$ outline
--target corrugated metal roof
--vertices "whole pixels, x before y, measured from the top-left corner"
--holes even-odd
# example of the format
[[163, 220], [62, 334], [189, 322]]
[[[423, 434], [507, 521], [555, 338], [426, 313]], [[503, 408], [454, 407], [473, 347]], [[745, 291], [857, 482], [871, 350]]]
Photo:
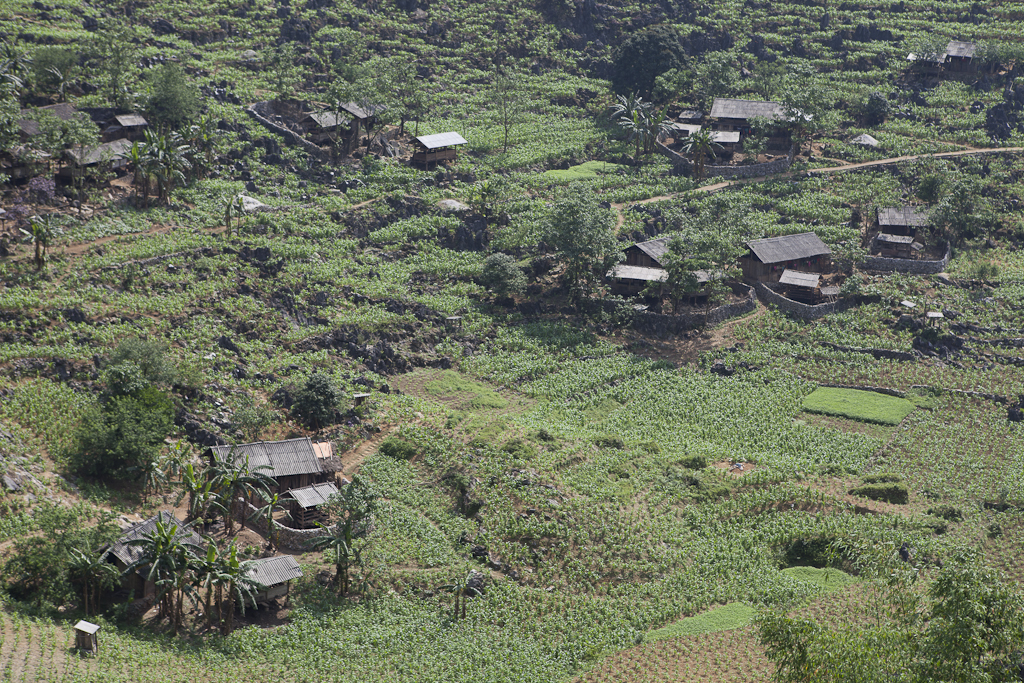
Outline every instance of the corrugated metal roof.
[[378, 113], [386, 110], [386, 105], [367, 105], [364, 107], [352, 102], [340, 104], [341, 109], [361, 120], [368, 118]]
[[823, 243], [814, 232], [806, 232], [786, 236], [760, 239], [747, 242], [748, 246], [757, 258], [763, 263], [768, 264], [777, 263], [831, 254], [829, 247]]
[[902, 206], [904, 207], [886, 208], [878, 209], [878, 222], [880, 226], [909, 226], [922, 227], [928, 225], [929, 219], [928, 214], [914, 206]]
[[774, 118], [782, 115], [783, 109], [780, 103], [768, 101], [757, 101], [727, 98], [715, 98], [710, 116], [714, 118], [747, 119], [758, 117]]
[[840, 292], [840, 287], [836, 286], [823, 286], [820, 291], [823, 296], [838, 296]]
[[421, 136], [415, 139], [426, 149], [434, 149], [443, 147], [467, 144], [467, 141], [458, 132], [447, 132], [437, 134]]
[[726, 144], [739, 143], [740, 135], [739, 131], [715, 131], [711, 132], [711, 141], [722, 144]]
[[682, 121], [687, 121], [698, 120], [704, 117], [704, 112], [699, 110], [684, 110], [677, 116], [677, 120]]
[[624, 264], [619, 264], [608, 271], [607, 276], [613, 278], [629, 280], [649, 281], [665, 281], [667, 278], [667, 273], [664, 269], [635, 266]]
[[876, 234], [877, 241], [880, 242], [894, 244], [911, 244], [914, 240], [913, 236], [894, 235], [883, 233]]
[[820, 276], [819, 274], [809, 273], [786, 269], [780, 278], [779, 283], [781, 284], [814, 289], [818, 287]]
[[101, 627], [98, 625], [82, 620], [81, 620], [74, 625], [74, 630], [83, 632], [91, 635], [96, 633]]
[[77, 165], [91, 165], [105, 160], [110, 161], [120, 159], [132, 146], [132, 141], [120, 139], [90, 147], [86, 147], [82, 150], [71, 148], [65, 151]]
[[139, 114], [130, 114], [128, 115], [121, 115], [115, 116], [115, 120], [123, 127], [147, 126], [148, 124], [147, 120]]
[[948, 44], [946, 50], [946, 56], [962, 58], [972, 58], [975, 56], [976, 46], [974, 42], [952, 40]]
[[693, 133], [700, 131], [702, 127], [700, 124], [678, 123], [672, 123], [669, 127], [674, 130], [683, 133], [688, 136]]
[[106, 551], [105, 555], [113, 555], [126, 564], [131, 564], [143, 556], [143, 549], [138, 545], [130, 545], [130, 542], [150, 536], [155, 532], [158, 518], [164, 525], [170, 525], [178, 529], [178, 537], [182, 543], [194, 546], [197, 550], [201, 549], [205, 544], [204, 540], [191, 527], [187, 527], [184, 522], [180, 521], [169, 511], [162, 511], [156, 515], [131, 527]]
[[324, 471], [308, 437], [294, 439], [281, 441], [248, 443], [235, 446], [213, 446], [209, 448], [217, 459], [224, 459], [233, 455], [234, 461], [238, 462], [248, 455], [250, 470], [254, 471], [261, 466], [269, 466], [270, 470], [263, 470], [270, 477], [288, 476], [306, 474], [318, 474]]
[[325, 503], [330, 497], [339, 493], [335, 484], [331, 483], [322, 483], [296, 489], [292, 489], [287, 493], [296, 500], [301, 507], [306, 508], [315, 507]]
[[303, 576], [303, 572], [294, 557], [289, 555], [282, 555], [256, 561], [246, 575], [256, 582], [268, 588]]

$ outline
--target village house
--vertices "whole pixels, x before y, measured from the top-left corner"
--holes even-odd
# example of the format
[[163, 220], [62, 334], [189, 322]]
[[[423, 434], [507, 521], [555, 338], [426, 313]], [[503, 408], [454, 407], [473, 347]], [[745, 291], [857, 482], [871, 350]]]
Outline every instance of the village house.
[[446, 132], [437, 134], [415, 137], [416, 148], [412, 156], [412, 163], [421, 164], [427, 169], [432, 162], [436, 167], [437, 162], [446, 161], [458, 162], [458, 147], [468, 143], [458, 132]]
[[871, 242], [871, 250], [873, 254], [890, 258], [915, 258], [924, 248], [923, 240], [919, 234], [919, 228], [927, 226], [929, 222], [929, 216], [918, 208], [910, 206], [879, 209], [877, 219], [877, 231]]
[[271, 488], [271, 493], [285, 494], [289, 491], [323, 482], [327, 477], [316, 449], [308, 437], [280, 441], [247, 443], [234, 446], [230, 445], [209, 447], [205, 455], [211, 463], [218, 461], [231, 461], [239, 465], [247, 458], [250, 472], [262, 472], [275, 481], [277, 486]]
[[147, 120], [139, 114], [116, 115], [101, 132], [101, 139], [106, 142], [124, 139], [131, 141], [142, 141], [145, 137], [145, 133], [149, 125]]
[[71, 163], [71, 167], [65, 167], [60, 170], [60, 176], [67, 177], [78, 175], [83, 169], [101, 164], [106, 163], [111, 170], [118, 170], [126, 167], [128, 163], [126, 156], [132, 146], [132, 142], [126, 139], [118, 139], [110, 142], [100, 143], [96, 145], [69, 148], [64, 152]]
[[947, 44], [944, 51], [940, 54], [919, 54], [911, 53], [906, 57], [913, 71], [920, 75], [935, 77], [945, 77], [957, 79], [968, 79], [973, 77], [981, 70], [992, 72], [997, 64], [993, 61], [982, 61], [977, 54], [977, 47], [975, 43], [968, 41], [951, 40]]
[[[176, 518], [171, 511], [162, 511], [156, 515], [127, 529], [103, 554], [103, 559], [117, 567], [123, 574], [130, 565], [142, 558], [143, 550], [141, 546], [132, 544], [132, 542], [152, 535], [156, 532], [156, 526], [158, 519], [164, 526], [171, 526], [179, 530], [178, 536], [182, 543], [193, 546], [194, 551], [198, 553], [204, 552], [205, 542], [192, 528]], [[145, 580], [146, 568], [140, 568], [131, 574], [123, 577], [123, 585], [135, 599], [154, 597], [156, 593], [155, 582]]]
[[780, 276], [779, 282], [782, 292], [788, 298], [808, 304], [816, 304], [828, 298], [838, 296], [840, 290], [839, 286], [822, 286], [822, 276], [817, 273], [810, 273], [787, 269]]
[[285, 597], [289, 594], [290, 581], [303, 576], [302, 570], [294, 557], [290, 555], [281, 555], [256, 561], [247, 573], [248, 578], [263, 586], [253, 595], [252, 606], [266, 604], [279, 597]]
[[831, 265], [831, 251], [813, 231], [797, 234], [754, 240], [747, 243], [750, 252], [739, 259], [744, 278], [751, 282], [778, 282], [786, 270], [796, 270], [807, 273], [826, 273]]
[[[737, 132], [739, 136], [738, 143], [752, 134], [752, 119], [761, 118], [773, 121], [782, 121], [785, 116], [783, 105], [777, 102], [749, 100], [729, 98], [715, 98], [710, 115], [714, 130], [726, 132]], [[775, 149], [788, 148], [791, 144], [791, 136], [788, 130], [780, 127], [768, 132], [768, 146]]]
[[[663, 260], [669, 249], [668, 245], [673, 237], [662, 237], [632, 245], [624, 250], [624, 261], [611, 268], [606, 275], [612, 282], [612, 292], [625, 296], [642, 293], [652, 282], [664, 282], [668, 279]], [[711, 274], [703, 270], [696, 270], [694, 274], [699, 284], [703, 285], [711, 281]], [[698, 295], [691, 298], [692, 303], [698, 303], [704, 296]]]
[[290, 490], [285, 495], [289, 500], [288, 508], [294, 524], [298, 528], [313, 528], [319, 523], [325, 521], [324, 514], [319, 510], [319, 506], [323, 505], [333, 496], [339, 493], [337, 486], [330, 482], [327, 482]]
[[53, 115], [65, 122], [70, 121], [79, 114], [74, 105], [67, 103], [62, 103], [31, 109], [22, 109], [18, 123], [19, 133], [22, 141], [28, 141], [42, 133], [39, 121], [40, 115], [45, 112]]
[[303, 132], [303, 136], [318, 145], [340, 141], [343, 137], [343, 132], [347, 134], [348, 127], [352, 120], [347, 114], [335, 112], [322, 111], [309, 113], [298, 122]]

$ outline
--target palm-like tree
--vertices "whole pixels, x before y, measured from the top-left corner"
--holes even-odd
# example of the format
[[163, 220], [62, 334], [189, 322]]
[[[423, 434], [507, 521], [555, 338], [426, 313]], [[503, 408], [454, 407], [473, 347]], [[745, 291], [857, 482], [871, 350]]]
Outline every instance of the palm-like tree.
[[[216, 461], [210, 468], [212, 488], [217, 494], [225, 516], [225, 529], [227, 533], [232, 533], [235, 510], [239, 498], [246, 500], [254, 500], [265, 495], [269, 495], [271, 489], [276, 487], [276, 481], [266, 473], [271, 469], [268, 464], [254, 468], [250, 468], [248, 453], [239, 461], [234, 460], [232, 452], [226, 459]], [[246, 518], [244, 514], [239, 519], [241, 528], [244, 528]]]
[[172, 632], [176, 635], [182, 623], [184, 600], [197, 604], [195, 591], [191, 587], [191, 569], [196, 559], [195, 548], [192, 544], [185, 542], [185, 529], [171, 523], [165, 524], [161, 519], [157, 519], [153, 533], [138, 539], [130, 540], [128, 545], [141, 547], [141, 556], [125, 569], [126, 574], [139, 569], [146, 569], [145, 580], [155, 583], [161, 616], [170, 616], [172, 623]]
[[83, 601], [83, 609], [87, 617], [98, 609], [101, 592], [116, 585], [119, 578], [119, 573], [116, 567], [105, 560], [101, 553], [86, 552], [76, 548], [71, 548], [69, 552], [70, 556], [69, 570], [72, 576], [82, 583]]
[[632, 143], [634, 147], [634, 163], [639, 167], [642, 155], [650, 154], [654, 149], [655, 143], [668, 131], [670, 123], [664, 116], [664, 111], [655, 110], [652, 102], [644, 102], [642, 97], [634, 94], [628, 97], [621, 95], [617, 96], [618, 102], [611, 107], [611, 118], [622, 128], [627, 132], [627, 141]]
[[29, 219], [30, 230], [21, 229], [22, 233], [26, 235], [34, 245], [34, 260], [37, 270], [43, 270], [46, 260], [46, 253], [53, 240], [61, 231], [53, 215], [34, 216]]
[[276, 509], [280, 506], [281, 502], [279, 494], [267, 492], [261, 493], [264, 504], [249, 515], [249, 520], [258, 519], [264, 519], [267, 525], [268, 549], [273, 550], [276, 546], [276, 531], [275, 522], [273, 515]]
[[192, 463], [186, 463], [181, 472], [181, 490], [178, 501], [185, 495], [189, 496], [188, 509], [188, 521], [200, 520], [205, 524], [208, 520], [210, 513], [223, 513], [224, 509], [217, 492], [214, 488], [214, 482], [205, 469], [198, 468]]
[[362, 565], [362, 552], [365, 542], [358, 542], [354, 539], [350, 526], [339, 523], [335, 525], [333, 533], [311, 539], [309, 543], [311, 549], [323, 552], [325, 556], [330, 556], [333, 560], [336, 568], [334, 581], [340, 595], [347, 595], [351, 585], [351, 567]]
[[716, 156], [715, 152], [725, 149], [715, 141], [713, 132], [702, 129], [693, 132], [683, 140], [683, 152], [691, 157], [694, 165], [696, 180], [704, 180], [705, 156], [709, 154], [713, 160]]
[[241, 194], [237, 194], [227, 199], [225, 207], [225, 218], [226, 236], [230, 236], [232, 232], [232, 228], [231, 221], [233, 216], [237, 218], [237, 227], [240, 228], [243, 212], [243, 202]]
[[246, 605], [254, 603], [256, 594], [267, 587], [250, 577], [257, 561], [240, 561], [237, 556], [237, 550], [233, 542], [226, 552], [221, 555], [218, 565], [217, 581], [218, 611], [222, 634], [227, 635], [232, 631], [235, 607], [239, 605], [244, 615]]
[[466, 619], [466, 608], [468, 596], [479, 596], [483, 594], [475, 587], [470, 585], [470, 580], [472, 576], [473, 572], [469, 571], [465, 576], [449, 584], [440, 587], [440, 590], [446, 590], [454, 594], [454, 598], [452, 614], [452, 619], [456, 620], [460, 618], [460, 604], [461, 606], [461, 618]]
[[133, 184], [136, 188], [136, 207], [139, 208], [140, 200], [144, 200], [148, 207], [148, 199], [149, 179], [152, 167], [146, 143], [135, 141], [130, 148], [122, 152], [121, 156], [133, 168]]

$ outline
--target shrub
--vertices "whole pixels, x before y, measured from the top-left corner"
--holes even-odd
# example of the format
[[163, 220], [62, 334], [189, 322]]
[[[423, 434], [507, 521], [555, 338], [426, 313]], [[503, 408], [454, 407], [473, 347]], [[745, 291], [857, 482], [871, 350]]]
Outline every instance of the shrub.
[[521, 439], [517, 438], [509, 441], [502, 447], [502, 451], [509, 454], [518, 459], [529, 460], [535, 457], [537, 454], [536, 448], [525, 442]]
[[496, 295], [501, 297], [521, 293], [525, 290], [527, 282], [525, 275], [512, 256], [502, 253], [496, 253], [487, 257], [483, 264], [480, 280], [481, 284]]
[[387, 457], [397, 460], [409, 460], [417, 454], [417, 449], [413, 444], [398, 437], [392, 436], [380, 444], [379, 453]]
[[927, 514], [952, 522], [959, 522], [963, 520], [963, 514], [959, 509], [951, 505], [944, 505], [934, 508], [930, 508], [927, 510]]
[[879, 473], [875, 474], [867, 475], [862, 478], [864, 484], [898, 483], [903, 481], [901, 476], [891, 473]]
[[341, 397], [340, 393], [324, 373], [314, 372], [308, 379], [303, 387], [296, 393], [295, 400], [290, 409], [293, 415], [315, 428], [333, 424], [336, 407]]
[[622, 449], [625, 447], [624, 443], [620, 438], [613, 435], [606, 435], [595, 438], [594, 443], [600, 448], [607, 448]]
[[177, 367], [167, 356], [167, 346], [160, 342], [131, 338], [122, 342], [108, 357], [105, 364], [104, 377], [109, 393], [115, 396], [131, 394], [149, 385], [170, 385], [178, 379]]
[[706, 468], [708, 465], [706, 456], [701, 455], [693, 455], [689, 456], [685, 456], [677, 460], [676, 464], [689, 469], [700, 470]]
[[866, 484], [850, 490], [851, 494], [865, 497], [873, 500], [882, 501], [898, 504], [906, 504], [909, 500], [909, 492], [905, 484], [892, 482], [891, 483], [875, 484]]
[[175, 128], [179, 128], [193, 122], [199, 114], [201, 102], [198, 90], [189, 80], [182, 68], [177, 64], [169, 63], [152, 70], [149, 77], [152, 90], [147, 106], [147, 112], [156, 122], [165, 123]]

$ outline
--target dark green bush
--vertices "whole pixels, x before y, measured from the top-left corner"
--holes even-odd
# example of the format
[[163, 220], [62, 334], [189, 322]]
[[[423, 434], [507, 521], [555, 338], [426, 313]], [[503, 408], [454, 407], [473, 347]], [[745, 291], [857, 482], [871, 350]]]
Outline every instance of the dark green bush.
[[595, 438], [594, 443], [600, 448], [606, 448], [623, 449], [625, 445], [621, 438], [611, 435], [606, 435]]
[[963, 520], [963, 514], [959, 509], [951, 505], [944, 505], [934, 508], [929, 508], [926, 513], [950, 522], [959, 522]]
[[675, 464], [690, 469], [698, 470], [706, 468], [708, 465], [706, 457], [702, 455], [693, 455], [689, 456], [685, 456], [677, 460]]
[[498, 296], [507, 296], [513, 294], [520, 294], [525, 290], [527, 283], [527, 278], [512, 256], [502, 253], [496, 253], [487, 257], [483, 264], [480, 281], [483, 286]]
[[944, 534], [948, 529], [949, 525], [946, 520], [938, 517], [930, 516], [924, 516], [920, 521], [923, 528], [929, 529], [936, 535]]
[[297, 392], [294, 402], [290, 409], [293, 415], [303, 420], [309, 425], [315, 428], [333, 424], [337, 405], [341, 397], [340, 393], [330, 380], [325, 374], [317, 372], [311, 375], [301, 390]]
[[511, 455], [516, 458], [520, 459], [529, 460], [533, 458], [537, 455], [537, 449], [521, 439], [517, 438], [509, 441], [502, 447], [502, 451]]
[[379, 453], [387, 457], [397, 460], [409, 460], [417, 454], [417, 449], [413, 444], [398, 437], [392, 436], [380, 444]]
[[168, 63], [153, 69], [149, 76], [152, 92], [147, 105], [147, 113], [155, 122], [163, 123], [175, 128], [189, 125], [198, 117], [201, 106], [201, 98], [197, 87], [191, 82], [180, 65], [173, 63]]
[[906, 486], [901, 483], [890, 482], [881, 484], [866, 484], [850, 490], [850, 494], [866, 497], [875, 500], [888, 502], [898, 504], [906, 504], [909, 500], [909, 492]]
[[875, 474], [867, 475], [862, 478], [863, 484], [901, 483], [903, 480], [901, 476], [891, 473], [879, 473]]

